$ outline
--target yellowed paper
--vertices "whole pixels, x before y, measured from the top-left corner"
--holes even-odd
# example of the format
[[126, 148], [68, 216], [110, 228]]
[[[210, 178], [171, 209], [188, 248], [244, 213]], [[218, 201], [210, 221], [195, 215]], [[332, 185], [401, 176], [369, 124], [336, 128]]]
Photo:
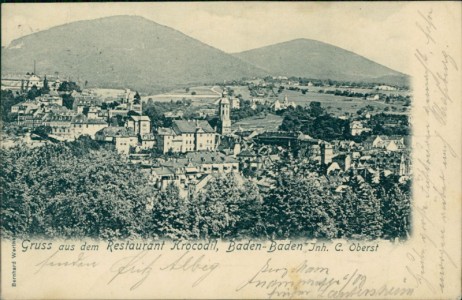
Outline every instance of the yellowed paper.
[[[390, 46], [390, 56], [384, 55], [383, 62], [395, 60], [395, 66], [407, 65], [412, 77], [412, 164], [413, 172], [412, 231], [410, 238], [403, 242], [336, 239], [328, 241], [310, 239], [225, 241], [216, 239], [193, 241], [135, 240], [46, 240], [33, 237], [1, 239], [1, 295], [3, 299], [178, 299], [194, 298], [223, 299], [293, 299], [461, 299], [461, 129], [462, 7], [460, 2], [413, 2], [394, 4], [400, 6], [398, 15], [389, 15], [397, 21], [395, 28], [380, 29], [380, 21], [369, 23], [377, 26], [357, 33], [368, 37], [385, 35], [390, 37], [389, 43], [402, 43], [401, 36], [409, 37], [401, 47]], [[243, 31], [247, 26], [262, 27], [248, 34], [265, 34], [274, 38], [262, 38], [269, 45], [275, 40], [283, 41], [287, 32], [270, 27], [271, 19], [262, 24], [256, 24], [253, 19], [264, 13], [259, 7], [269, 11], [274, 18], [284, 18], [288, 24], [302, 22], [303, 18], [317, 18], [337, 4], [344, 17], [339, 19], [328, 18], [334, 28], [344, 27], [345, 32], [351, 33], [348, 27], [361, 28], [363, 19], [357, 17], [356, 8], [361, 5], [364, 16], [370, 10], [392, 9], [387, 2], [371, 3], [219, 3], [163, 3], [165, 13], [159, 20], [175, 19], [178, 30], [186, 30], [191, 17], [203, 25], [196, 28], [205, 28], [230, 9], [237, 11], [241, 22], [235, 26]], [[89, 9], [101, 13], [103, 7], [117, 15], [130, 7], [135, 14], [157, 7], [150, 3], [110, 3], [62, 4], [43, 4], [43, 10], [50, 9], [47, 19], [35, 19], [33, 15], [36, 5], [22, 4], [21, 9], [30, 9], [30, 19], [20, 20], [25, 24], [34, 22], [44, 28], [54, 26], [52, 12], [65, 13], [59, 17], [73, 22], [72, 9]], [[15, 4], [2, 4], [2, 37], [6, 32], [12, 40], [18, 33], [16, 29], [6, 27], [16, 18], [24, 18], [25, 14], [15, 15]], [[361, 48], [374, 48], [369, 57], [388, 51], [386, 45], [376, 45], [374, 40], [336, 33], [345, 46], [348, 40], [363, 44]], [[182, 6], [210, 6], [210, 11], [203, 10], [195, 17], [187, 16], [181, 24]], [[248, 45], [248, 49], [260, 46], [245, 39], [239, 40], [227, 20], [221, 33]], [[282, 5], [286, 7], [279, 15], [277, 9]], [[220, 41], [213, 37], [211, 32], [208, 41]], [[301, 31], [319, 30], [315, 28], [305, 28]]]

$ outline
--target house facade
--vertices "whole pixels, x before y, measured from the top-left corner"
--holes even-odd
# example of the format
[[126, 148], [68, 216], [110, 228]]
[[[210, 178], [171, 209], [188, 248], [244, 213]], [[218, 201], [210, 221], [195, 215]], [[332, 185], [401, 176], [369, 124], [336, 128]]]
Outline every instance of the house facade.
[[126, 127], [130, 129], [136, 134], [142, 135], [146, 135], [151, 133], [151, 122], [149, 117], [147, 116], [131, 116], [126, 120], [125, 127]]
[[176, 153], [185, 153], [195, 151], [214, 151], [216, 148], [216, 140], [217, 134], [206, 120], [174, 120], [171, 128], [158, 128], [156, 136], [157, 138], [157, 147], [162, 153], [166, 153], [170, 151]]

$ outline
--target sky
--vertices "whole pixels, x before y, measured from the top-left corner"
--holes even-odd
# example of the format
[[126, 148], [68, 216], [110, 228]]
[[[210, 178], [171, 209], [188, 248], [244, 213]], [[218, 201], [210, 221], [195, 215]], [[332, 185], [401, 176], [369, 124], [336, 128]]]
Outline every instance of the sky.
[[229, 53], [238, 52], [299, 38], [305, 38], [317, 40], [337, 46], [356, 53], [393, 69], [409, 74], [410, 70], [409, 62], [411, 51], [409, 42], [412, 38], [412, 33], [407, 28], [411, 27], [409, 4], [400, 2], [324, 2], [320, 3], [308, 2], [187, 2], [135, 3], [50, 3], [2, 4], [2, 46], [6, 46], [13, 40], [25, 35], [74, 21], [93, 19], [115, 15], [138, 15], [163, 25], [168, 26], [209, 45]]

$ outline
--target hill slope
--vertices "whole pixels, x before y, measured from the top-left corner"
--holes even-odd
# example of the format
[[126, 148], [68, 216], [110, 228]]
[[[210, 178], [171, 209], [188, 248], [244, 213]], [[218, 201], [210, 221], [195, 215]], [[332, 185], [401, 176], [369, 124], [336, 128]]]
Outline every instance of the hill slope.
[[114, 16], [100, 19], [74, 22], [29, 35], [15, 40], [6, 48], [2, 50], [2, 73], [24, 73], [32, 70], [34, 60], [36, 60], [38, 74], [52, 74], [56, 72], [72, 76], [74, 81], [79, 77], [81, 81], [88, 80], [89, 86], [114, 87], [126, 87], [147, 92], [177, 85], [191, 83], [217, 82], [228, 79], [238, 79], [245, 76], [256, 76], [267, 75], [264, 71], [235, 57], [187, 36], [173, 29], [138, 16]]
[[273, 75], [284, 76], [293, 76], [320, 79], [326, 79], [352, 81], [359, 81], [376, 82], [392, 84], [406, 84], [409, 79], [407, 75], [401, 73], [388, 68], [347, 50], [318, 41], [306, 39], [299, 39], [233, 54], [234, 56], [254, 65], [264, 70]]

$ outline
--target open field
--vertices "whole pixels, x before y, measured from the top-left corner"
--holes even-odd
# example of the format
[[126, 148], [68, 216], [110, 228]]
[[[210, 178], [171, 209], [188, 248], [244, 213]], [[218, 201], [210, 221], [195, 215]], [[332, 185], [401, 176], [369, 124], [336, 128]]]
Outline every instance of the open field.
[[239, 121], [232, 124], [233, 130], [238, 130], [239, 128], [246, 131], [248, 130], [251, 131], [251, 130], [264, 129], [268, 131], [276, 131], [282, 123], [283, 118], [279, 116], [273, 114], [259, 115], [243, 119]]
[[[388, 113], [408, 113], [401, 110], [405, 107], [400, 103], [387, 104], [382, 101], [376, 101], [366, 100], [362, 98], [338, 96], [314, 92], [307, 92], [305, 95], [298, 91], [294, 91], [284, 90], [277, 98], [282, 102], [286, 94], [289, 101], [294, 101], [296, 105], [306, 106], [313, 101], [317, 101], [330, 113], [337, 115], [341, 115], [347, 112], [354, 115], [360, 109], [370, 105], [375, 109], [370, 113], [382, 112], [387, 106], [389, 110]], [[396, 112], [391, 108], [396, 106]], [[271, 98], [272, 99], [276, 100], [276, 97]]]
[[96, 88], [92, 88], [91, 91], [98, 96], [104, 99], [107, 98], [116, 98], [125, 94], [125, 90], [121, 89], [114, 89]]
[[[334, 87], [305, 87], [309, 90], [305, 95], [298, 91], [293, 91], [286, 89], [276, 96], [265, 98], [271, 103], [278, 99], [282, 102], [287, 94], [289, 101], [301, 106], [306, 106], [313, 101], [318, 101], [328, 112], [338, 116], [343, 115], [346, 113], [352, 114], [356, 114], [358, 110], [369, 105], [375, 109], [370, 113], [378, 113], [388, 109], [387, 113], [407, 114], [409, 108], [404, 107], [402, 102], [388, 104], [383, 101], [373, 101], [355, 97], [336, 96], [332, 94], [317, 93], [318, 89], [337, 89]], [[214, 86], [200, 86], [196, 87], [190, 87], [188, 92], [184, 89], [176, 89], [166, 93], [147, 96], [143, 96], [141, 100], [146, 101], [150, 98], [155, 101], [169, 102], [170, 101], [176, 101], [184, 99], [191, 99], [193, 107], [199, 107], [212, 105], [220, 96], [222, 91], [220, 87]], [[234, 90], [234, 95], [242, 95], [243, 99], [248, 100], [252, 99], [247, 86], [231, 86], [230, 88]], [[377, 91], [364, 89], [349, 89], [353, 91], [363, 93], [377, 93]], [[392, 91], [388, 93], [396, 92], [408, 94], [408, 92], [402, 91]], [[197, 94], [191, 95], [193, 91]]]
[[368, 89], [354, 88], [346, 88], [326, 87], [307, 87], [309, 90], [314, 91], [324, 90], [325, 91], [333, 91], [337, 90], [344, 91], [348, 91], [360, 93], [366, 94], [364, 93], [370, 93], [374, 94], [379, 93], [387, 95], [398, 95], [405, 96], [410, 95], [410, 91], [399, 90], [395, 91], [375, 90]]
[[243, 98], [244, 99], [248, 100], [251, 99], [250, 92], [247, 86], [233, 86], [229, 87], [233, 90], [234, 90], [234, 95], [236, 96], [240, 94]]
[[221, 89], [217, 87], [209, 86], [200, 86], [196, 87], [190, 87], [187, 93], [185, 89], [177, 89], [170, 91], [166, 93], [144, 96], [142, 96], [142, 101], [148, 101], [150, 98], [154, 101], [167, 102], [172, 101], [176, 101], [186, 99], [190, 99], [193, 106], [200, 106], [212, 104], [219, 98], [221, 97]]

